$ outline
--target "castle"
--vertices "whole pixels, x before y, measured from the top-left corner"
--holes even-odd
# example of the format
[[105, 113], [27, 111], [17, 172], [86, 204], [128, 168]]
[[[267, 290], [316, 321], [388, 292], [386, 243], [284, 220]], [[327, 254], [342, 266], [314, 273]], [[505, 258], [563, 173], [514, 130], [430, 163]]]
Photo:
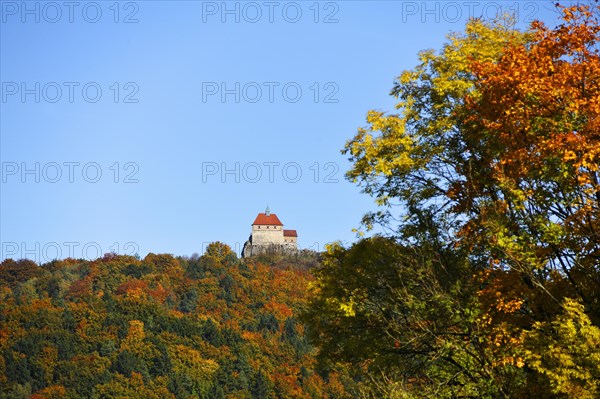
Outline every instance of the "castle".
[[248, 240], [244, 245], [241, 256], [246, 257], [268, 253], [292, 253], [297, 251], [297, 234], [296, 230], [289, 230], [283, 229], [283, 224], [279, 219], [276, 214], [270, 212], [268, 206], [264, 213], [259, 213], [252, 225], [252, 231]]

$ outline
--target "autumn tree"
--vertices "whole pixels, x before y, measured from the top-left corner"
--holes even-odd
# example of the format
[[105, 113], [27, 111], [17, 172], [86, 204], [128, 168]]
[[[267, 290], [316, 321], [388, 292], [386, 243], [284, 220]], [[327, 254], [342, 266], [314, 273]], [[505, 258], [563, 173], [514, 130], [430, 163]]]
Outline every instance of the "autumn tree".
[[[598, 6], [583, 6], [560, 8], [562, 22], [554, 29], [536, 21], [523, 33], [505, 20], [495, 22], [469, 21], [464, 33], [452, 34], [441, 52], [422, 51], [419, 66], [400, 75], [391, 93], [399, 100], [397, 113], [369, 111], [366, 126], [343, 149], [353, 164], [346, 176], [375, 198], [381, 209], [364, 217], [366, 229], [383, 224], [394, 243], [383, 245], [380, 240], [366, 240], [349, 249], [333, 247], [320, 271], [308, 317], [322, 348], [322, 357], [332, 361], [367, 365], [367, 378], [398, 382], [401, 390], [420, 396], [438, 387], [437, 397], [473, 396], [484, 397], [519, 397], [560, 395], [572, 388], [557, 388], [556, 376], [560, 376], [560, 387], [582, 387], [593, 396], [599, 394], [593, 385], [574, 381], [568, 365], [535, 356], [544, 350], [542, 334], [557, 334], [538, 326], [586, 319], [595, 327], [600, 321], [598, 295], [600, 291], [598, 217], [600, 194], [598, 170], [600, 103], [600, 82]], [[570, 334], [574, 344], [556, 351], [574, 357], [579, 371], [586, 369], [595, 355], [588, 342]], [[582, 304], [581, 315], [569, 308], [568, 297]], [[367, 339], [351, 338], [345, 331], [360, 331]], [[406, 368], [417, 361], [424, 373]], [[420, 352], [413, 345], [426, 342]], [[380, 365], [397, 364], [392, 370]], [[457, 337], [464, 340], [459, 351]], [[394, 330], [402, 331], [394, 341]], [[372, 365], [381, 369], [378, 375]]]
[[32, 261], [27, 259], [23, 259], [16, 261], [12, 259], [5, 259], [0, 265], [0, 281], [2, 281], [10, 287], [14, 287], [19, 283], [42, 274], [42, 272], [38, 266]]
[[599, 221], [600, 203], [599, 157], [600, 153], [600, 60], [598, 52], [600, 29], [598, 18], [591, 7], [563, 8], [563, 23], [553, 30], [539, 22], [533, 23], [530, 44], [526, 46], [508, 46], [499, 62], [473, 62], [473, 70], [477, 78], [474, 92], [467, 96], [467, 115], [462, 132], [465, 153], [461, 178], [454, 180], [447, 196], [454, 202], [454, 207], [469, 217], [460, 230], [462, 244], [480, 248], [503, 267], [518, 271], [530, 286], [546, 292], [545, 300], [560, 303], [565, 295], [581, 300], [596, 323], [600, 322], [600, 274], [598, 268], [600, 249]]

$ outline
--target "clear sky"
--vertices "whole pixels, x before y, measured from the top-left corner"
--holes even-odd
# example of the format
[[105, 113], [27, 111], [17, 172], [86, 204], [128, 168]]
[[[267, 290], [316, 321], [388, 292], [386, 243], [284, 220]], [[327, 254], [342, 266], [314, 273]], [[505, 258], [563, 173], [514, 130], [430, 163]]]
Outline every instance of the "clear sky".
[[537, 18], [553, 24], [557, 17], [551, 1], [298, 1], [218, 2], [204, 1], [1, 1], [0, 5], [1, 157], [0, 229], [1, 259], [26, 257], [38, 261], [69, 257], [94, 258], [106, 252], [145, 255], [150, 252], [183, 255], [202, 253], [208, 242], [223, 241], [238, 251], [249, 236], [252, 220], [269, 205], [288, 229], [298, 230], [300, 247], [321, 250], [325, 243], [337, 240], [353, 243], [362, 214], [374, 208], [373, 201], [343, 177], [350, 164], [339, 151], [363, 124], [368, 109], [393, 110], [394, 99], [388, 95], [395, 77], [416, 64], [418, 50], [440, 47], [447, 32], [462, 30], [468, 17], [490, 18], [500, 11], [515, 12], [522, 26]]

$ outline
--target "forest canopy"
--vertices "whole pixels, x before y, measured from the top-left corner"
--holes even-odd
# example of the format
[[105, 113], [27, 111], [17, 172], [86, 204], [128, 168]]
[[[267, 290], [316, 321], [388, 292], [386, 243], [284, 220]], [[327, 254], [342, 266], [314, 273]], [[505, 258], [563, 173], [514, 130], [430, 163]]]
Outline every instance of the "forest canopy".
[[110, 254], [93, 261], [66, 259], [38, 265], [28, 260], [6, 260], [0, 264], [0, 397], [41, 399], [76, 398], [110, 399], [119, 398], [178, 398], [348, 398], [343, 375], [329, 374], [326, 379], [315, 372], [315, 348], [309, 344], [297, 315], [306, 303], [307, 286], [312, 279], [301, 259], [280, 259], [271, 266], [256, 259], [241, 261], [227, 245], [212, 242], [203, 256], [187, 258], [150, 253], [144, 259]]

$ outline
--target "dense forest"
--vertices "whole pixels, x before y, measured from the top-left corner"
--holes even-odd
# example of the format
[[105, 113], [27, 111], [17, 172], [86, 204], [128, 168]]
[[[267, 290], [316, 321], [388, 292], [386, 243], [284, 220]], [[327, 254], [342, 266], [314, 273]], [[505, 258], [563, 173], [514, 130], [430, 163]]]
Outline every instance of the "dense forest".
[[341, 376], [330, 372], [325, 379], [315, 372], [315, 349], [307, 341], [302, 323], [298, 321], [298, 312], [306, 305], [307, 286], [313, 279], [306, 269], [315, 262], [314, 257], [241, 260], [224, 244], [212, 243], [202, 256], [187, 258], [150, 254], [141, 260], [135, 257], [110, 254], [93, 261], [66, 259], [38, 265], [28, 260], [5, 260], [0, 267], [0, 398], [157, 398], [342, 398], [347, 396]]

